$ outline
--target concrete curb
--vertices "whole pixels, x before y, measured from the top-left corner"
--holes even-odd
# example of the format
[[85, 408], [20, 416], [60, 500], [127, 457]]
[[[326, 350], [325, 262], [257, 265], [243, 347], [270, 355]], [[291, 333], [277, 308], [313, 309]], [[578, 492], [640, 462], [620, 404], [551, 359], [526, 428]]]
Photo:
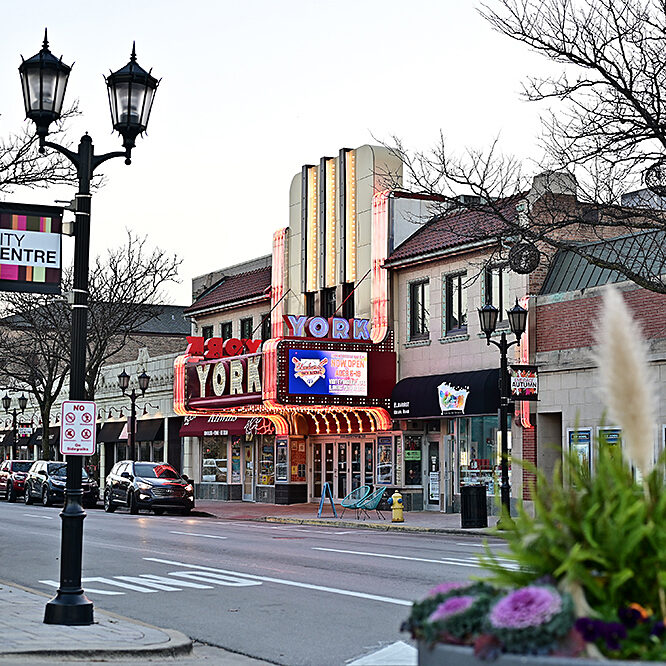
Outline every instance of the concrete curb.
[[[171, 657], [187, 655], [192, 652], [192, 640], [180, 631], [162, 628], [131, 618], [108, 611], [95, 609], [95, 618], [102, 616], [119, 620], [161, 632], [167, 636], [168, 640], [158, 644], [146, 645], [129, 645], [125, 643], [111, 644], [98, 648], [84, 647], [53, 648], [37, 649], [24, 648], [11, 650], [0, 649], [0, 662], [10, 658], [39, 658], [44, 661], [52, 659], [56, 662], [64, 657], [93, 659], [97, 661], [106, 658], [120, 658]], [[31, 588], [12, 582], [0, 580], [0, 585], [16, 588], [35, 595], [48, 599], [53, 596]]]
[[422, 533], [468, 535], [491, 537], [499, 538], [496, 528], [483, 528], [479, 529], [469, 528], [437, 528], [422, 526], [389, 523], [370, 523], [316, 519], [288, 518], [267, 516], [265, 517], [248, 519], [257, 522], [268, 522], [273, 523], [344, 527], [349, 527], [382, 531], [399, 531], [413, 533]]

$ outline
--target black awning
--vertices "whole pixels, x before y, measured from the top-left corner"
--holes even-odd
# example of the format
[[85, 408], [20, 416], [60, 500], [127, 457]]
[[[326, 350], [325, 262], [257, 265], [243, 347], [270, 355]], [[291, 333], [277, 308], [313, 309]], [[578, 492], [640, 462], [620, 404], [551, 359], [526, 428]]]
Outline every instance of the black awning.
[[148, 419], [146, 420], [137, 420], [136, 437], [136, 441], [163, 441], [164, 438], [163, 419]]
[[126, 423], [124, 420], [119, 422], [107, 422], [103, 424], [97, 436], [97, 442], [120, 442], [120, 435]]
[[2, 441], [0, 441], [0, 445], [3, 446], [8, 446], [13, 444], [13, 432], [14, 431], [10, 430], [3, 433], [5, 434], [0, 435], [2, 437]]
[[[27, 443], [30, 446], [35, 446], [33, 445], [41, 446], [43, 437], [43, 428], [35, 428], [35, 431], [31, 435]], [[55, 445], [59, 440], [60, 426], [51, 426], [49, 429], [49, 434], [50, 442], [51, 446]]]
[[465, 388], [469, 390], [463, 415], [496, 414], [499, 408], [499, 369], [483, 370], [406, 378], [399, 381], [394, 388], [392, 394], [393, 419], [434, 418], [449, 415], [456, 416], [455, 412], [443, 413], [440, 407], [438, 387], [444, 383], [457, 388]]

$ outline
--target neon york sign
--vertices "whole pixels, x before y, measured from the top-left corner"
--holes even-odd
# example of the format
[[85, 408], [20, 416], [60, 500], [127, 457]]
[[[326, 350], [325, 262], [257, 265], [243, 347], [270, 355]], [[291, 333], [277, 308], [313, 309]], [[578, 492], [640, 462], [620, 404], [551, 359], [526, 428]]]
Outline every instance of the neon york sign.
[[327, 319], [319, 316], [312, 317], [289, 315], [284, 315], [283, 320], [288, 330], [288, 337], [297, 338], [309, 338], [340, 340], [365, 341], [370, 342], [369, 320], [364, 319], [333, 317]]
[[199, 357], [210, 359], [238, 356], [245, 354], [253, 354], [257, 352], [261, 346], [262, 340], [232, 338], [226, 339], [213, 337], [208, 339], [198, 336], [187, 336], [188, 346], [185, 353], [190, 356]]

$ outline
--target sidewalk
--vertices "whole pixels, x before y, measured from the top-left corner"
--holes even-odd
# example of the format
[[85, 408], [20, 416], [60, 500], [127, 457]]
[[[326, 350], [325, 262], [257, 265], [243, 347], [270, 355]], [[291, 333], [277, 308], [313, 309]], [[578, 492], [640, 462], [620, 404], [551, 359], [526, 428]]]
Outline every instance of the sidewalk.
[[195, 512], [226, 520], [243, 520], [290, 524], [301, 524], [364, 528], [376, 530], [490, 536], [495, 534], [494, 528], [499, 516], [488, 516], [488, 528], [461, 528], [461, 516], [458, 512], [449, 514], [433, 511], [422, 511], [404, 512], [404, 523], [395, 523], [391, 521], [391, 511], [381, 511], [386, 520], [381, 520], [374, 511], [370, 512], [371, 519], [356, 519], [354, 510], [345, 510], [344, 518], [340, 518], [343, 508], [336, 504], [337, 519], [334, 515], [329, 501], [324, 505], [321, 517], [317, 518], [319, 503], [279, 505], [251, 502], [211, 500], [196, 500]]
[[216, 664], [259, 664], [263, 662], [217, 649], [213, 652], [205, 646], [194, 651], [191, 640], [179, 631], [159, 628], [94, 608], [94, 624], [90, 626], [67, 626], [43, 624], [44, 608], [50, 596], [0, 580], [0, 663], [22, 665], [48, 663], [57, 664], [67, 662], [90, 663], [111, 660], [121, 663], [127, 661], [134, 663], [139, 660], [144, 662], [186, 664], [209, 660]]

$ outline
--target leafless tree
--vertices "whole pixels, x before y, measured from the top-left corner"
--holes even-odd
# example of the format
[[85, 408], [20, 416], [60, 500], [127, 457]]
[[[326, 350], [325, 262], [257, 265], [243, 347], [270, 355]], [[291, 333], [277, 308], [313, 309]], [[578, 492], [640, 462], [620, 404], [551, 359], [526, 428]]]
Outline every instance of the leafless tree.
[[0, 321], [0, 381], [3, 386], [20, 389], [31, 395], [38, 405], [42, 426], [43, 456], [50, 460], [50, 441], [49, 424], [52, 407], [62, 388], [69, 365], [67, 345], [71, 320], [69, 309], [65, 302], [50, 295], [10, 292], [4, 294], [2, 306], [3, 317]]
[[149, 249], [146, 237], [140, 237], [127, 230], [127, 241], [123, 247], [109, 250], [105, 256], [98, 257], [91, 269], [89, 278], [90, 302], [88, 325], [86, 378], [86, 392], [89, 399], [93, 399], [101, 369], [106, 362], [121, 350], [129, 339], [146, 323], [160, 314], [159, 305], [169, 303], [164, 286], [178, 281], [178, 270], [182, 262], [177, 256], [168, 254], [160, 248]]
[[[389, 142], [404, 162], [409, 187], [438, 196], [442, 215], [451, 215], [453, 210], [482, 209], [498, 222], [493, 228], [500, 248], [524, 241], [540, 249], [543, 257], [551, 257], [557, 248], [574, 252], [599, 267], [610, 269], [648, 289], [666, 294], [666, 108], [666, 3], [656, 0], [487, 0], [480, 12], [499, 33], [526, 45], [562, 67], [557, 75], [531, 78], [524, 85], [525, 98], [548, 106], [540, 141], [543, 157], [537, 158], [538, 166], [529, 165], [501, 152], [497, 143], [483, 151], [471, 149], [458, 156], [449, 151], [443, 135], [431, 152], [410, 152], [396, 138]], [[533, 174], [545, 171], [553, 174], [554, 192], [530, 190]], [[562, 183], [555, 174], [567, 172], [575, 177], [575, 188], [559, 188]], [[511, 212], [504, 204], [515, 197], [520, 212]], [[641, 195], [623, 199], [621, 195], [644, 188]], [[461, 199], [460, 193], [476, 196]]]
[[[168, 302], [164, 287], [177, 280], [180, 260], [158, 248], [149, 249], [147, 239], [127, 231], [127, 242], [96, 259], [90, 271], [86, 372], [86, 398], [93, 399], [103, 364], [124, 347], [127, 341], [149, 321], [160, 314], [160, 306]], [[0, 383], [21, 388], [33, 395], [39, 407], [43, 431], [43, 454], [49, 456], [49, 425], [52, 408], [68, 376], [71, 358], [71, 310], [65, 298], [48, 295], [8, 292], [2, 296], [0, 327]], [[63, 290], [67, 291], [71, 285], [72, 269], [67, 269], [63, 277]]]
[[[39, 143], [31, 123], [20, 131], [0, 140], [0, 193], [5, 194], [11, 193], [16, 187], [43, 188], [55, 185], [77, 183], [77, 174], [70, 161], [59, 152], [53, 151], [43, 154], [38, 153]], [[50, 135], [49, 139], [62, 141], [68, 120], [79, 115], [78, 103], [76, 101], [72, 106], [64, 110], [59, 121]]]

